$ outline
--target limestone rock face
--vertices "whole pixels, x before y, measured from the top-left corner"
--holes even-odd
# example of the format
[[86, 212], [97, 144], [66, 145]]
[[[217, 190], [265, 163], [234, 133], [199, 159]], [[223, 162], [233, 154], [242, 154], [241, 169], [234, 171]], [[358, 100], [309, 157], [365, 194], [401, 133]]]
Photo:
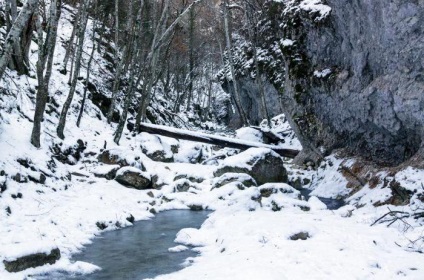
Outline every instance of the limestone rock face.
[[[313, 160], [329, 153], [334, 149], [343, 148], [356, 155], [360, 155], [379, 163], [395, 165], [405, 161], [416, 155], [415, 162], [424, 162], [424, 6], [422, 1], [412, 0], [322, 0], [307, 6], [302, 5], [302, 1], [269, 1], [262, 14], [265, 23], [261, 46], [274, 65], [267, 65], [265, 76], [280, 94], [282, 109], [296, 133], [304, 149], [297, 159], [302, 161]], [[252, 82], [249, 73], [240, 74], [238, 81], [241, 89], [248, 87], [252, 91], [256, 90], [248, 85]], [[232, 89], [227, 85], [223, 85], [224, 89]]]

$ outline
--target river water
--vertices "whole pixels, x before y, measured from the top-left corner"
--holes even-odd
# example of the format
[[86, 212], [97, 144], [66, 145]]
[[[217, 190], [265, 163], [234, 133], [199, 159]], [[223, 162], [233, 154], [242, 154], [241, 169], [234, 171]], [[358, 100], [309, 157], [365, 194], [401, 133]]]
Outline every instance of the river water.
[[205, 220], [210, 212], [206, 211], [172, 210], [159, 213], [151, 220], [136, 222], [134, 226], [103, 233], [97, 238], [80, 253], [73, 256], [73, 261], [84, 261], [97, 265], [103, 269], [87, 275], [66, 275], [62, 273], [56, 273], [41, 277], [37, 279], [82, 279], [87, 280], [102, 279], [140, 279], [151, 278], [161, 274], [171, 273], [179, 270], [183, 268], [183, 263], [187, 258], [196, 256], [196, 253], [191, 250], [187, 250], [182, 252], [168, 252], [168, 248], [174, 247], [179, 245], [173, 242], [178, 231], [184, 228], [190, 227], [199, 228]]

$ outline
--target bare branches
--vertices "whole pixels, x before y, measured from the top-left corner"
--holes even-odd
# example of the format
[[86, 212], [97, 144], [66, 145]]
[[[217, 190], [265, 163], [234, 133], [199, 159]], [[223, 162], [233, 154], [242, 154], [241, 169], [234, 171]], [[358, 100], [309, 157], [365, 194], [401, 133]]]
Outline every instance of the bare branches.
[[398, 221], [402, 222], [407, 228], [412, 228], [412, 227], [406, 220], [406, 219], [411, 218], [417, 219], [422, 218], [424, 218], [424, 209], [417, 209], [423, 211], [417, 211], [412, 213], [408, 212], [391, 210], [392, 209], [388, 208], [389, 212], [386, 213], [371, 224], [371, 226], [378, 224], [388, 223], [386, 227], [390, 227], [393, 224]]

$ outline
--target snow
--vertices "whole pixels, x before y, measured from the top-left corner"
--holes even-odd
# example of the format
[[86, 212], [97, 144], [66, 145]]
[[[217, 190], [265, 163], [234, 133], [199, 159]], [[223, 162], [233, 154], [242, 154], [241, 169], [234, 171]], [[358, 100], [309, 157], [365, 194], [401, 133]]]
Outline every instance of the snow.
[[251, 148], [241, 153], [227, 158], [222, 161], [221, 166], [231, 166], [235, 167], [236, 166], [242, 168], [246, 168], [250, 170], [255, 163], [259, 160], [264, 157], [268, 154], [272, 155], [274, 157], [280, 157], [277, 153], [272, 150], [268, 148]]
[[263, 133], [260, 131], [256, 129], [248, 127], [244, 127], [237, 130], [236, 131], [236, 138], [248, 141], [255, 142], [263, 142]]
[[[36, 149], [29, 144], [34, 108], [33, 93], [37, 80], [8, 71], [8, 78], [0, 82], [2, 87], [8, 88], [13, 95], [2, 95], [0, 99], [0, 171], [5, 171], [5, 176], [0, 176], [0, 185], [6, 182], [7, 188], [0, 196], [0, 279], [28, 279], [35, 275], [52, 275], [59, 270], [75, 274], [86, 274], [102, 268], [88, 263], [71, 261], [73, 255], [81, 250], [102, 232], [95, 223], [105, 223], [107, 231], [133, 225], [125, 219], [131, 215], [138, 221], [154, 218], [150, 210], [161, 211], [176, 209], [189, 209], [189, 205], [200, 205], [206, 209], [214, 210], [199, 229], [190, 228], [180, 230], [175, 239], [175, 247], [169, 248], [169, 252], [178, 252], [193, 247], [200, 255], [187, 261], [192, 265], [172, 274], [159, 276], [158, 279], [424, 279], [424, 254], [416, 253], [424, 248], [422, 220], [408, 220], [409, 228], [399, 221], [389, 228], [385, 224], [369, 225], [388, 211], [386, 206], [374, 207], [376, 201], [385, 201], [391, 194], [390, 188], [365, 186], [353, 195], [347, 187], [347, 181], [339, 170], [343, 160], [331, 155], [324, 160], [326, 166], [314, 171], [298, 170], [288, 162], [286, 166], [293, 175], [310, 179], [311, 196], [308, 201], [299, 200], [300, 193], [285, 183], [275, 183], [242, 189], [237, 181], [212, 189], [218, 179], [212, 175], [219, 165], [231, 165], [249, 168], [247, 162], [254, 161], [268, 153], [279, 156], [269, 149], [275, 147], [258, 142], [251, 129], [239, 130], [237, 142], [258, 146], [236, 155], [234, 150], [215, 151], [207, 145], [155, 136], [143, 133], [133, 138], [126, 129], [119, 147], [112, 142], [114, 128], [96, 116], [101, 114], [89, 99], [80, 128], [75, 126], [77, 105], [71, 107], [65, 132], [66, 139], [61, 141], [55, 137], [55, 126], [58, 117], [57, 113], [46, 114], [43, 124], [42, 149]], [[159, 182], [164, 186], [159, 190], [138, 190], [122, 187], [117, 181], [94, 177], [119, 166], [97, 163], [96, 157], [106, 145], [110, 153], [126, 160], [130, 166], [121, 168], [119, 172], [131, 171], [139, 172], [142, 164], [150, 175], [159, 175]], [[11, 274], [5, 270], [2, 261], [37, 252], [47, 252], [56, 247], [60, 249], [62, 257], [57, 263]], [[424, 205], [417, 195], [423, 192], [424, 171], [407, 167], [393, 177], [405, 188], [415, 193], [409, 206], [390, 206], [393, 210], [413, 212]], [[74, 145], [78, 139], [83, 139], [87, 146], [82, 159], [71, 166], [51, 158], [54, 154], [50, 148], [56, 144], [63, 150]], [[283, 148], [302, 149], [283, 114], [272, 119], [272, 131], [286, 134]], [[59, 65], [55, 65], [52, 78], [51, 91], [58, 104], [63, 104], [68, 88], [67, 77], [58, 73]], [[151, 150], [162, 149], [171, 154], [171, 147], [176, 145], [180, 147], [172, 163], [154, 162], [144, 154]], [[174, 178], [178, 175], [204, 179], [188, 192], [174, 193]], [[302, 10], [328, 15], [332, 9], [316, 0], [301, 1]], [[348, 205], [331, 212], [317, 197], [337, 198], [349, 196]], [[105, 62], [97, 55], [93, 70], [96, 85], [102, 85], [102, 77], [110, 77], [110, 73], [105, 71]], [[24, 178], [44, 174], [48, 177], [43, 185], [32, 182], [18, 183], [11, 178], [19, 173]], [[65, 30], [64, 37], [69, 37], [70, 14], [65, 9], [60, 30]], [[226, 159], [215, 159], [216, 166], [198, 164], [199, 155], [203, 158], [225, 155]], [[292, 235], [305, 231], [310, 237], [306, 240], [291, 240]], [[63, 61], [64, 49], [59, 43], [56, 60]], [[225, 138], [195, 131], [188, 134], [209, 138], [214, 137]], [[26, 159], [32, 168], [27, 168], [18, 163], [16, 159]], [[35, 66], [36, 48], [32, 43], [31, 62]], [[276, 190], [268, 197], [260, 197], [264, 189]], [[78, 82], [78, 91], [82, 92], [83, 84]], [[82, 99], [77, 91], [75, 103]], [[159, 126], [172, 131], [176, 129]]]
[[[397, 233], [393, 230], [389, 230], [384, 227], [369, 227], [369, 225], [352, 219], [344, 218], [330, 211], [311, 211], [307, 213], [296, 209], [288, 208], [278, 212], [261, 210], [236, 212], [228, 210], [215, 211], [199, 230], [189, 229], [180, 231], [176, 241], [195, 246], [202, 245], [197, 250], [202, 254], [193, 260], [193, 264], [176, 273], [160, 276], [155, 279], [259, 279], [406, 279], [422, 279], [423, 274], [424, 258], [422, 254], [406, 252], [396, 245]], [[307, 232], [311, 236], [306, 240], [290, 241], [290, 236], [300, 232]]]
[[318, 78], [324, 78], [331, 74], [332, 73], [331, 69], [325, 69], [321, 71], [316, 70], [315, 72], [314, 70], [314, 76]]
[[320, 16], [315, 20], [321, 20], [325, 18], [329, 15], [331, 11], [331, 7], [327, 5], [323, 4], [321, 0], [303, 0], [299, 5], [300, 8], [311, 13], [319, 13]]
[[168, 249], [169, 252], [180, 252], [188, 250], [189, 248], [183, 245], [178, 245], [174, 247]]

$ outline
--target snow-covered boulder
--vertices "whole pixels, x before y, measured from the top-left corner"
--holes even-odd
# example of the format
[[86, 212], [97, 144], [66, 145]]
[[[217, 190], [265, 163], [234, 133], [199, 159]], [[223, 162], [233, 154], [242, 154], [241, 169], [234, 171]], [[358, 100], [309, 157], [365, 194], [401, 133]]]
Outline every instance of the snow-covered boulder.
[[179, 174], [174, 177], [174, 181], [176, 181], [182, 179], [186, 179], [190, 181], [190, 182], [197, 183], [201, 183], [206, 179], [203, 177], [198, 175], [192, 174]]
[[238, 182], [242, 184], [246, 187], [257, 186], [257, 184], [255, 180], [249, 175], [245, 173], [226, 173], [221, 176], [213, 180], [212, 189], [219, 188], [227, 184], [234, 182]]
[[300, 192], [289, 185], [284, 183], [267, 183], [258, 187], [262, 197], [269, 197], [273, 194], [280, 193], [285, 194], [289, 197], [297, 199], [299, 199], [301, 196]]
[[107, 149], [103, 151], [98, 155], [97, 160], [103, 164], [114, 165], [118, 165], [122, 167], [129, 166], [137, 167], [139, 169], [145, 171], [145, 167], [140, 160], [140, 155], [133, 151], [134, 150], [119, 147]]
[[120, 168], [120, 166], [118, 165], [100, 165], [102, 166], [97, 166], [93, 171], [93, 173], [95, 177], [104, 178], [111, 180], [115, 178], [117, 172]]
[[237, 155], [226, 158], [214, 173], [215, 178], [227, 173], [246, 173], [253, 177], [258, 184], [264, 184], [270, 182], [282, 182], [286, 183], [288, 179], [287, 174], [282, 157], [270, 149], [266, 148], [251, 148]]
[[164, 162], [174, 162], [173, 151], [178, 151], [178, 145], [174, 145], [173, 143], [168, 143], [168, 138], [165, 140], [160, 137], [143, 132], [138, 136], [138, 141], [140, 141], [140, 146], [142, 151], [146, 156], [155, 161]]
[[124, 167], [120, 169], [119, 169], [116, 175], [115, 180], [121, 184], [127, 187], [138, 189], [140, 190], [147, 189], [151, 188], [151, 175], [136, 168], [132, 167]]
[[191, 188], [196, 189], [196, 185], [192, 182], [187, 179], [180, 179], [173, 182], [173, 185], [175, 192], [186, 192]]

